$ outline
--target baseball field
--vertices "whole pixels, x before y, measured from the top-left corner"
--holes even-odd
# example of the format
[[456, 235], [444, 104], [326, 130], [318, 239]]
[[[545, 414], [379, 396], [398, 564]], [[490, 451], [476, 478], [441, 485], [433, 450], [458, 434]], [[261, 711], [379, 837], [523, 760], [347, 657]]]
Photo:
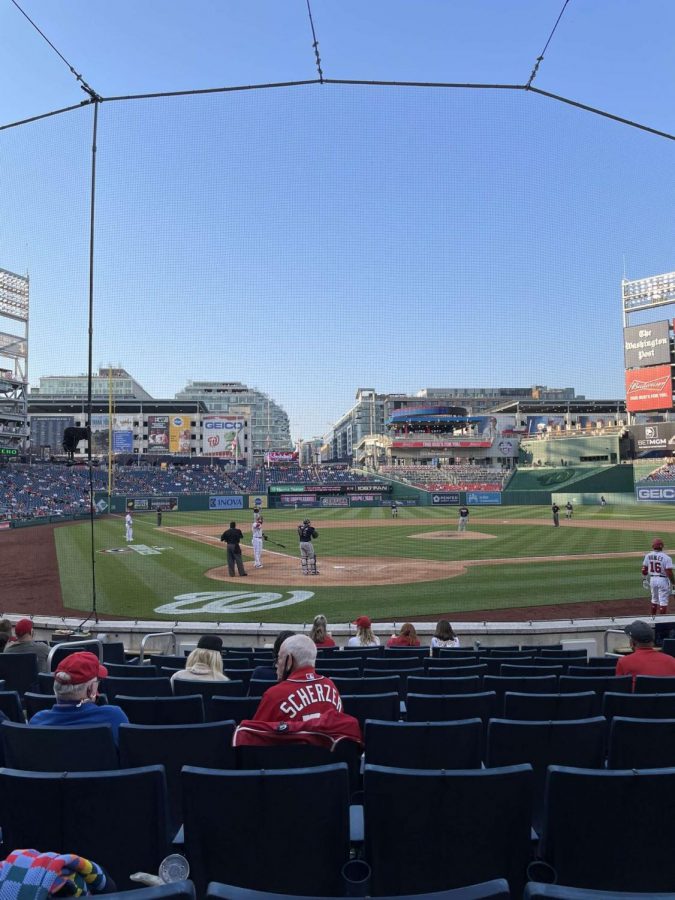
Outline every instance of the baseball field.
[[[433, 620], [443, 615], [455, 620], [502, 620], [578, 618], [597, 615], [645, 614], [649, 604], [641, 583], [640, 563], [655, 533], [664, 538], [667, 553], [675, 541], [675, 521], [670, 510], [662, 506], [576, 507], [572, 521], [561, 516], [560, 528], [554, 528], [548, 506], [472, 508], [468, 532], [458, 535], [456, 509], [402, 508], [394, 521], [388, 509], [265, 511], [263, 569], [254, 569], [250, 544], [251, 514], [244, 510], [237, 519], [245, 534], [244, 555], [248, 578], [228, 577], [225, 548], [218, 538], [229, 523], [228, 513], [165, 513], [161, 529], [153, 515], [135, 515], [133, 544], [126, 544], [122, 517], [109, 516], [94, 523], [94, 552], [97, 605], [100, 616], [177, 621], [307, 622], [319, 611], [335, 622], [346, 622], [365, 612], [378, 621]], [[0, 535], [7, 564], [5, 586], [14, 597], [14, 610], [70, 614], [91, 609], [91, 525], [86, 522], [17, 530]], [[297, 525], [308, 514], [320, 535], [315, 542], [319, 575], [303, 576], [299, 562]], [[23, 597], [22, 585], [31, 587]]]

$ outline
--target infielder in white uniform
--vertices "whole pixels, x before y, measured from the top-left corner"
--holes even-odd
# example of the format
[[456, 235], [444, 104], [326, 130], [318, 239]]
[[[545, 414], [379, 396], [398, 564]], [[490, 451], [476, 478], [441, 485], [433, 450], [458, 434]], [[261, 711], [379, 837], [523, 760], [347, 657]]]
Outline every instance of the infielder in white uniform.
[[130, 512], [127, 512], [125, 519], [125, 524], [126, 542], [133, 542], [133, 520]]
[[262, 526], [262, 517], [254, 521], [252, 529], [252, 545], [254, 556], [254, 568], [262, 568], [263, 533]]
[[666, 614], [667, 612], [671, 588], [675, 583], [675, 578], [673, 574], [673, 563], [671, 557], [663, 552], [664, 542], [659, 538], [655, 538], [652, 543], [653, 550], [645, 555], [642, 567], [642, 575], [649, 580], [649, 584], [651, 595], [651, 615]]

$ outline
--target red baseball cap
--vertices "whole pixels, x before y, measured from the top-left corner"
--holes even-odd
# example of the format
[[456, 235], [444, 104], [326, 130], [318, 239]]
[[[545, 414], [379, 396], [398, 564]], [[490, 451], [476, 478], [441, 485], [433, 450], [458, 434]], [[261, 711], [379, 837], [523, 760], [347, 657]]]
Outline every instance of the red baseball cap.
[[17, 638], [31, 633], [33, 630], [33, 624], [31, 620], [26, 618], [23, 618], [16, 623], [14, 630]]
[[366, 615], [358, 617], [353, 623], [358, 627], [365, 628], [370, 628], [372, 624], [371, 619]]
[[108, 673], [107, 669], [100, 664], [96, 655], [87, 651], [70, 654], [59, 663], [55, 672], [55, 679], [64, 684], [83, 684], [95, 678], [101, 679], [107, 677]]

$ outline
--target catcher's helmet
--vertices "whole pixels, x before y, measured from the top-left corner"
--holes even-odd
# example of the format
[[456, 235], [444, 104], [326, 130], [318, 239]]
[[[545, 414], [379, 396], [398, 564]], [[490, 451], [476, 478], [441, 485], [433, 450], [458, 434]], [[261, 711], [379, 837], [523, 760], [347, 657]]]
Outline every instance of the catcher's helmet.
[[310, 524], [310, 520], [309, 518], [305, 518], [303, 521], [303, 524], [308, 525]]
[[658, 538], [654, 538], [652, 542], [652, 548], [656, 550], [662, 550], [664, 546], [664, 543], [662, 539]]

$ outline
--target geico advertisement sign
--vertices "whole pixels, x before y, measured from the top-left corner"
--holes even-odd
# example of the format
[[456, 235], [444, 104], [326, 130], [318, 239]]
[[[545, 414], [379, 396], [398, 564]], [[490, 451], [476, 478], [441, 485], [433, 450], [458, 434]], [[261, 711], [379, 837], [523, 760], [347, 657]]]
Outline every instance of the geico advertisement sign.
[[243, 422], [237, 422], [218, 420], [212, 421], [207, 419], [204, 423], [204, 429], [229, 430], [240, 430], [243, 426]]
[[638, 501], [663, 502], [675, 502], [675, 487], [638, 487], [636, 490], [636, 496]]

